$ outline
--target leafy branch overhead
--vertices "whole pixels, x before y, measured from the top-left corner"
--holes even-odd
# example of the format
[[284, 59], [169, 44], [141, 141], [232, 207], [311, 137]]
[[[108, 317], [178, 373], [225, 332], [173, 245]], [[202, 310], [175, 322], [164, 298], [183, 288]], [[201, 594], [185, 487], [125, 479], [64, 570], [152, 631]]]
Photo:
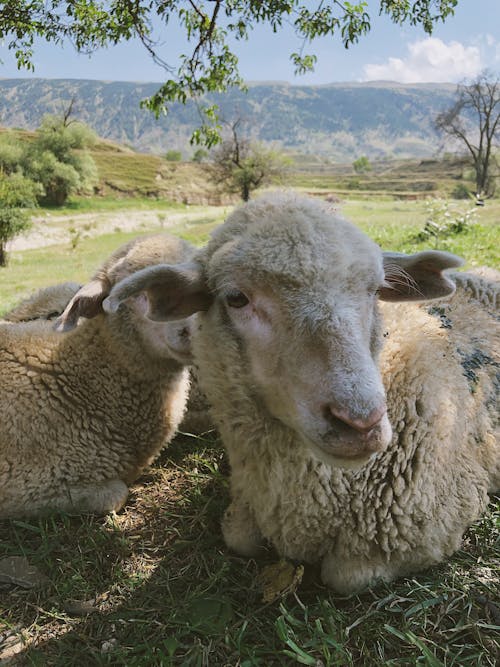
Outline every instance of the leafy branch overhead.
[[[222, 92], [233, 86], [245, 87], [239, 72], [236, 45], [238, 41], [249, 39], [252, 29], [259, 24], [269, 26], [277, 34], [286, 24], [294, 28], [299, 48], [290, 55], [296, 73], [301, 74], [314, 69], [316, 56], [308, 51], [310, 43], [319, 37], [329, 36], [340, 39], [347, 49], [371, 29], [371, 18], [367, 2], [282, 0], [128, 0], [63, 2], [59, 0], [22, 0], [0, 4], [0, 37], [15, 54], [18, 67], [34, 71], [34, 44], [37, 37], [58, 44], [69, 42], [80, 52], [86, 53], [135, 38], [139, 39], [154, 61], [165, 70], [166, 80], [156, 93], [144, 102], [144, 106], [158, 115], [168, 112], [171, 103], [194, 99], [199, 102], [202, 119], [200, 128], [194, 133], [193, 142], [214, 145], [219, 139], [218, 107], [202, 102], [205, 93]], [[435, 24], [452, 14], [459, 0], [379, 0], [379, 13], [387, 15], [396, 24], [421, 25], [427, 33], [431, 33]], [[170, 24], [183, 31], [186, 41], [185, 54], [164, 53], [167, 47], [156, 34], [159, 26], [165, 27]]]

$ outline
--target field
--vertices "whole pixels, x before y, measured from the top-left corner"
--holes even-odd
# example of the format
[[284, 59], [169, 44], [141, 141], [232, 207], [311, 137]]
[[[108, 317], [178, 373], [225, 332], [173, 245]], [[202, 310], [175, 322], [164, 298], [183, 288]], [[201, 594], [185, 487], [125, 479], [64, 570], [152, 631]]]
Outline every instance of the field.
[[[437, 568], [344, 599], [322, 587], [316, 568], [307, 565], [301, 582], [272, 601], [264, 600], [261, 579], [263, 568], [278, 561], [272, 550], [259, 562], [234, 556], [225, 548], [220, 531], [220, 519], [228, 500], [228, 465], [215, 432], [201, 437], [179, 435], [148, 473], [135, 483], [124, 511], [104, 518], [61, 515], [28, 521], [0, 522], [0, 557], [25, 556], [33, 571], [19, 574], [20, 586], [0, 585], [0, 664], [76, 666], [90, 665], [236, 667], [297, 665], [370, 667], [374, 666], [483, 667], [497, 665], [500, 657], [500, 505], [493, 500], [486, 516], [466, 533], [461, 551]], [[74, 200], [62, 215], [51, 212], [36, 226], [57, 229], [63, 239], [53, 246], [12, 250], [8, 267], [0, 270], [0, 313], [39, 286], [65, 280], [85, 281], [111, 250], [139, 233], [166, 229], [201, 245], [230, 207], [177, 204], [135, 199], [120, 201], [109, 198], [89, 202]], [[447, 215], [434, 198], [415, 197], [415, 187], [398, 189], [372, 174], [366, 177], [363, 189], [342, 189], [331, 174], [296, 172], [289, 184], [320, 196], [335, 194], [335, 206], [370, 234], [383, 248], [407, 252], [428, 247], [450, 250], [466, 258], [467, 266], [500, 266], [500, 199], [491, 200], [483, 207], [471, 207], [470, 202], [450, 201]], [[442, 221], [459, 219], [470, 208], [477, 220], [466, 220], [459, 231], [448, 229]], [[424, 229], [429, 218], [442, 222], [441, 229], [425, 237]], [[108, 211], [118, 212], [124, 222], [101, 222]], [[436, 193], [449, 192], [449, 183], [442, 182]], [[78, 217], [89, 211], [96, 221]], [[152, 215], [140, 219], [140, 210]]]

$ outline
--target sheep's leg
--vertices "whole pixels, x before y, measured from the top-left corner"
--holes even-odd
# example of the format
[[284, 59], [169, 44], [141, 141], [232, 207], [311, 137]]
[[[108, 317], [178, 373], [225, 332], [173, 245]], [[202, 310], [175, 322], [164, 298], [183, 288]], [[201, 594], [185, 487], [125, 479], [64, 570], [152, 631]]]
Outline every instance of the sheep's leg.
[[102, 482], [79, 486], [69, 487], [66, 489], [66, 493], [57, 500], [57, 504], [54, 509], [67, 512], [104, 514], [121, 509], [125, 503], [128, 495], [128, 487], [122, 480], [116, 479], [110, 479]]
[[100, 482], [83, 485], [60, 488], [59, 494], [33, 499], [12, 499], [8, 502], [2, 502], [0, 509], [0, 519], [24, 516], [37, 516], [52, 512], [66, 512], [72, 514], [83, 514], [87, 513], [104, 514], [114, 511], [118, 511], [124, 504], [128, 495], [128, 489], [125, 483], [117, 478]]
[[222, 523], [222, 530], [225, 542], [229, 548], [237, 553], [247, 557], [251, 557], [256, 556], [264, 545], [264, 539], [258, 527], [252, 511], [246, 503], [233, 501], [226, 511]]
[[374, 560], [368, 561], [362, 558], [350, 557], [347, 561], [330, 552], [323, 559], [321, 567], [321, 577], [324, 584], [341, 594], [346, 595], [360, 591], [374, 584], [378, 581], [390, 581], [401, 574], [401, 568], [399, 564]]

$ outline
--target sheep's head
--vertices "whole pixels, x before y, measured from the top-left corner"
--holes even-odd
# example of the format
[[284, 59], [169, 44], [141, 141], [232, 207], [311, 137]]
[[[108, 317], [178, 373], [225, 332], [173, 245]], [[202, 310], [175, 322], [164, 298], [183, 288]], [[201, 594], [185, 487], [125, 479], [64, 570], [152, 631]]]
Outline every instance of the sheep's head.
[[[91, 318], [104, 313], [102, 305], [104, 300], [109, 294], [113, 286], [144, 268], [167, 262], [182, 262], [193, 255], [194, 249], [179, 239], [163, 234], [153, 236], [138, 238], [118, 249], [103, 265], [91, 281], [82, 287], [74, 296], [56, 322], [56, 330], [61, 332], [73, 330], [77, 325], [80, 317]], [[164, 359], [172, 358], [183, 364], [191, 363], [191, 333], [193, 322], [189, 312], [184, 316], [180, 313], [175, 321], [161, 322], [152, 320], [148, 315], [150, 305], [146, 291], [142, 292], [129, 299], [121, 307], [118, 312], [106, 315], [109, 319], [109, 325], [115, 335], [123, 338], [125, 343], [129, 335], [131, 342], [139, 337], [142, 351], [147, 351], [153, 358]]]
[[461, 264], [459, 259], [446, 253], [430, 252], [409, 256], [389, 253], [385, 258], [377, 245], [350, 223], [332, 214], [321, 203], [296, 196], [274, 194], [241, 207], [215, 232], [210, 242], [191, 265], [154, 267], [139, 272], [115, 286], [104, 306], [113, 311], [123, 299], [146, 290], [150, 307], [149, 316], [155, 319], [172, 319], [182, 312], [208, 311], [196, 336], [204, 341], [203, 350], [210, 348], [213, 361], [237, 348], [238, 361], [251, 390], [270, 415], [293, 430], [305, 446], [330, 463], [358, 466], [374, 453], [386, 448], [391, 439], [383, 385], [377, 366], [377, 357], [382, 341], [377, 303], [379, 298], [396, 301], [442, 297], [453, 292], [453, 284], [441, 274], [443, 269]]

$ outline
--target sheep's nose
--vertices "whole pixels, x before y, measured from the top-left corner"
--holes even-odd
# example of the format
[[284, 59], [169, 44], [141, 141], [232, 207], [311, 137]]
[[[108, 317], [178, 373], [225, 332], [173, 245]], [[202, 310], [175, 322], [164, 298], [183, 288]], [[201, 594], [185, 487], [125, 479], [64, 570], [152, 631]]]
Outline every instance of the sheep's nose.
[[376, 408], [369, 413], [367, 417], [357, 417], [352, 415], [349, 411], [342, 409], [330, 404], [328, 407], [330, 412], [333, 416], [361, 434], [368, 434], [381, 422], [387, 411], [385, 404], [377, 408]]

